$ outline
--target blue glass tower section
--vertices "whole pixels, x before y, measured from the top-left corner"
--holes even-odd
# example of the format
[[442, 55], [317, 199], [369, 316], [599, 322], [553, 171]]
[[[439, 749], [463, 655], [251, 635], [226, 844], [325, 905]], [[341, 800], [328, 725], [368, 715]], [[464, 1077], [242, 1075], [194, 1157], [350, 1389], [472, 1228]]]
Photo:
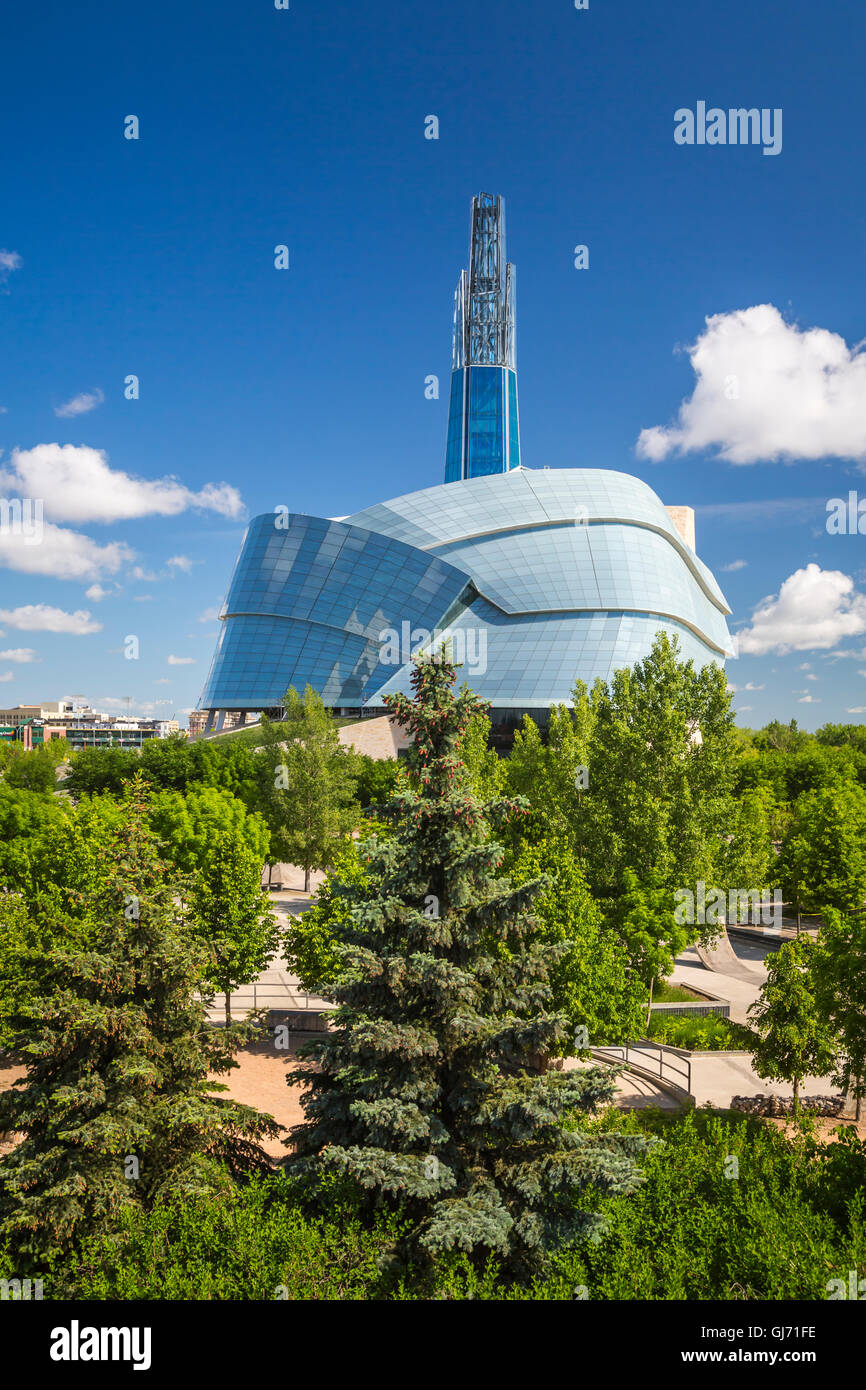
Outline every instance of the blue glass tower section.
[[462, 271], [455, 296], [454, 335], [445, 476], [446, 483], [506, 472], [521, 465], [515, 350], [515, 267], [505, 261], [505, 211], [503, 198], [481, 192], [472, 202], [469, 273]]

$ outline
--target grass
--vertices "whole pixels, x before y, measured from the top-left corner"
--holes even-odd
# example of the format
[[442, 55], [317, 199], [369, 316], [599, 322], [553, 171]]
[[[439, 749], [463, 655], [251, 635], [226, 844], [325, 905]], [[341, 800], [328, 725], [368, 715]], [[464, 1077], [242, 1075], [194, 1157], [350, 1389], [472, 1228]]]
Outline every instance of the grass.
[[653, 1003], [704, 1002], [704, 998], [696, 992], [684, 986], [664, 983], [654, 989], [653, 996]]
[[715, 1051], [740, 1050], [728, 1021], [719, 1015], [692, 1016], [687, 1015], [653, 1014], [648, 1032], [650, 1039], [686, 1049]]

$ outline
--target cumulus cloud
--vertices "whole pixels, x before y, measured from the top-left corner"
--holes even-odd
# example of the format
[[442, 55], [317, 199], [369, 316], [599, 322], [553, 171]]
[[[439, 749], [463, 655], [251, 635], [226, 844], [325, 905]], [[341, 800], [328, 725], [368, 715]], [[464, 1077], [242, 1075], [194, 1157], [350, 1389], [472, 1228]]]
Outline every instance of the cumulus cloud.
[[170, 654], [167, 659], [167, 664], [173, 666], [195, 664], [195, 658], [191, 657], [180, 657], [173, 654]]
[[12, 681], [14, 678], [14, 673], [11, 671], [0, 674], [0, 682], [6, 683]]
[[104, 402], [104, 393], [97, 387], [93, 392], [79, 394], [63, 404], [54, 408], [55, 415], [60, 418], [73, 418], [89, 412]]
[[0, 609], [0, 621], [10, 627], [19, 630], [52, 632], [73, 635], [85, 635], [101, 631], [104, 624], [92, 620], [89, 612], [85, 610], [70, 612], [43, 604], [21, 606], [14, 609]]
[[738, 634], [739, 653], [758, 655], [830, 648], [842, 640], [866, 632], [866, 596], [856, 592], [852, 578], [839, 571], [824, 571], [813, 562], [786, 578], [777, 594], [763, 599], [755, 609], [750, 627]]
[[110, 590], [106, 589], [98, 583], [93, 583], [85, 592], [85, 596], [92, 601], [97, 602], [109, 596]]
[[117, 542], [101, 545], [82, 533], [43, 521], [38, 539], [13, 529], [0, 528], [0, 565], [18, 572], [43, 575], [66, 580], [94, 580], [105, 574], [115, 574], [122, 565], [130, 560], [134, 553], [125, 543]]
[[847, 709], [847, 713], [852, 714], [866, 714], [866, 706], [859, 706], [857, 707], [850, 707]]
[[772, 304], [707, 317], [705, 330], [687, 350], [697, 379], [691, 397], [681, 404], [675, 424], [641, 430], [637, 446], [638, 455], [657, 462], [670, 454], [712, 448], [733, 465], [776, 459], [818, 459], [834, 455], [866, 462], [866, 344], [849, 347], [842, 336], [820, 328], [804, 330], [787, 322]]
[[212, 606], [205, 609], [198, 617], [198, 623], [204, 623], [214, 621], [218, 619], [221, 610], [221, 606]]
[[166, 563], [172, 570], [179, 570], [186, 573], [191, 571], [193, 562], [190, 557], [183, 555], [176, 555], [168, 559]]
[[747, 560], [738, 559], [720, 567], [723, 572], [736, 572], [748, 566]]
[[807, 693], [798, 700], [798, 703], [804, 703], [808, 704], [817, 703], [821, 703], [821, 700], [814, 697], [811, 694]]
[[0, 470], [0, 486], [27, 497], [43, 499], [45, 514], [56, 521], [81, 522], [109, 522], [138, 518], [150, 515], [173, 516], [191, 508], [213, 511], [230, 518], [237, 518], [243, 511], [243, 503], [237, 489], [225, 483], [207, 485], [196, 493], [171, 476], [149, 481], [111, 468], [105, 452], [88, 446], [52, 444], [39, 444], [30, 450], [13, 450], [8, 470]]
[[40, 659], [35, 649], [29, 648], [15, 648], [0, 651], [0, 661], [9, 661], [19, 664], [27, 664], [39, 661]]

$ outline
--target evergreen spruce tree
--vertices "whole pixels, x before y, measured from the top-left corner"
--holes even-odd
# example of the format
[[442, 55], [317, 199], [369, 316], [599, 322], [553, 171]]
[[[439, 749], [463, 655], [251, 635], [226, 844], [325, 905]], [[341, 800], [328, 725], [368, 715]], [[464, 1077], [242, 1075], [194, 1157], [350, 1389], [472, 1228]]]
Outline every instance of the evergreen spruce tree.
[[455, 669], [448, 655], [419, 660], [411, 680], [416, 697], [388, 696], [389, 708], [414, 737], [409, 760], [412, 779], [384, 812], [396, 823], [392, 840], [368, 842], [369, 884], [345, 887], [351, 912], [341, 948], [343, 968], [329, 994], [338, 1002], [334, 1031], [304, 1049], [315, 1064], [299, 1068], [288, 1083], [306, 1082], [305, 1123], [292, 1130], [296, 1161], [303, 1169], [334, 1165], [351, 1176], [378, 1206], [394, 1202], [410, 1219], [409, 1254], [425, 1259], [458, 1249], [482, 1259], [492, 1252], [523, 1271], [563, 1243], [600, 1233], [604, 1220], [579, 1204], [586, 1189], [629, 1193], [641, 1180], [632, 1155], [646, 1148], [643, 1138], [590, 1134], [573, 1121], [611, 1099], [614, 1083], [601, 1068], [539, 1073], [539, 1059], [567, 1051], [567, 1018], [549, 1010], [552, 967], [570, 944], [539, 939], [530, 904], [550, 882], [543, 876], [516, 889], [496, 874], [504, 852], [488, 833], [526, 805], [517, 801], [482, 803], [473, 795], [460, 752], [461, 738], [482, 704], [470, 690], [454, 696]]
[[[175, 884], [167, 880], [148, 823], [144, 784], [138, 776], [126, 800], [124, 821], [104, 845], [98, 885], [85, 909], [93, 928], [79, 948], [59, 947], [45, 952], [39, 994], [14, 1019], [16, 1044], [27, 1060], [27, 1077], [0, 1096], [0, 1130], [20, 1131], [25, 1138], [0, 1161], [0, 1230], [22, 1262], [37, 1265], [67, 1250], [79, 1237], [110, 1227], [124, 1208], [175, 1193], [205, 1193], [229, 1185], [229, 1174], [267, 1165], [257, 1139], [278, 1129], [270, 1117], [210, 1092], [226, 1089], [208, 1078], [233, 1066], [232, 1055], [243, 1032], [208, 1029], [203, 1001], [195, 996], [207, 971], [207, 954], [190, 932]], [[64, 923], [53, 924], [59, 938]]]

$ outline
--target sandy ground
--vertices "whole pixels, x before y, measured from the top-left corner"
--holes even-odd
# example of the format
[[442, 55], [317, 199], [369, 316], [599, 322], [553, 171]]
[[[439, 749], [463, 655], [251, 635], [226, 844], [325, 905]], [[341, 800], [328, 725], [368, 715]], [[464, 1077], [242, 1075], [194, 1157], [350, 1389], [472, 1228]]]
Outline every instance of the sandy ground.
[[267, 1042], [243, 1050], [236, 1054], [237, 1068], [215, 1079], [229, 1088], [227, 1094], [236, 1100], [271, 1115], [284, 1129], [283, 1134], [262, 1141], [262, 1147], [275, 1158], [283, 1158], [289, 1153], [283, 1141], [288, 1138], [287, 1129], [305, 1119], [300, 1105], [301, 1087], [287, 1085], [286, 1075], [297, 1065], [297, 1059], [292, 1051], [276, 1051], [271, 1043]]
[[[288, 1137], [287, 1129], [305, 1119], [299, 1103], [300, 1088], [287, 1086], [286, 1074], [298, 1064], [293, 1051], [276, 1051], [271, 1044], [264, 1043], [237, 1053], [238, 1067], [221, 1076], [215, 1076], [214, 1080], [227, 1086], [230, 1097], [271, 1115], [284, 1129], [284, 1133], [263, 1141], [262, 1147], [275, 1158], [285, 1157], [288, 1151], [282, 1141]], [[25, 1075], [25, 1067], [0, 1064], [0, 1091], [8, 1089], [16, 1079]], [[0, 1141], [0, 1154], [8, 1152], [18, 1140], [14, 1135]]]

